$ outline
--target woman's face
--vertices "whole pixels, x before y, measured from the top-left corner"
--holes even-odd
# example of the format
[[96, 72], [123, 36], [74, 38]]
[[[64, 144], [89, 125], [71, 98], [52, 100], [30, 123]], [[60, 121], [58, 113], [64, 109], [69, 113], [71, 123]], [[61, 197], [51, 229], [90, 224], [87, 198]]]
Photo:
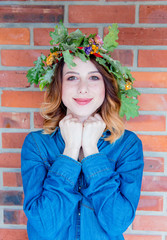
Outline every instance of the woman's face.
[[67, 108], [67, 114], [71, 113], [82, 121], [86, 119], [96, 111], [102, 104], [104, 100], [105, 96], [105, 88], [104, 81], [102, 76], [94, 64], [90, 61], [84, 62], [79, 58], [75, 57], [73, 61], [77, 64], [76, 66], [71, 69], [68, 68], [66, 62], [63, 67], [62, 86], [62, 101]]

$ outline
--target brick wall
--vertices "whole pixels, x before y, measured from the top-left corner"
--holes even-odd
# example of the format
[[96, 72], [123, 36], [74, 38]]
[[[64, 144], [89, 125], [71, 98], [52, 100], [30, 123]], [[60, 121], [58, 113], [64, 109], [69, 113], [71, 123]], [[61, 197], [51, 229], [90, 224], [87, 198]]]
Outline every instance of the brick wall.
[[125, 240], [167, 240], [167, 125], [167, 20], [167, 8], [166, 1], [141, 1], [102, 0], [84, 1], [35, 1], [31, 0], [9, 1], [0, 1], [0, 240], [22, 240], [28, 239], [26, 233], [26, 218], [22, 210], [23, 198], [22, 184], [20, 170], [20, 154], [23, 141], [28, 132], [41, 128], [41, 119], [39, 115], [39, 107], [43, 99], [43, 93], [37, 88], [28, 84], [26, 78], [26, 72], [40, 53], [49, 53], [49, 33], [61, 18], [70, 30], [79, 27], [86, 33], [95, 32], [102, 36], [106, 34], [106, 27], [116, 21], [119, 25], [119, 47], [112, 55], [131, 69], [136, 81], [135, 85], [142, 94], [139, 98], [141, 116], [127, 123], [127, 128], [136, 132], [143, 142], [145, 161], [145, 166], [141, 197], [136, 217], [133, 223], [126, 232]]

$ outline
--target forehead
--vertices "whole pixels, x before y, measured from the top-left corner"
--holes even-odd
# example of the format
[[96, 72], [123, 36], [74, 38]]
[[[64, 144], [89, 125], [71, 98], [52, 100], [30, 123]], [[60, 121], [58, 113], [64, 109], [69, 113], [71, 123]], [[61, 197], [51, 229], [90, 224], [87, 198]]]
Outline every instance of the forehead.
[[77, 72], [81, 74], [83, 73], [86, 74], [84, 73], [89, 73], [91, 71], [98, 71], [98, 70], [94, 64], [89, 60], [85, 62], [83, 62], [80, 58], [76, 57], [75, 57], [73, 61], [76, 63], [76, 66], [71, 68], [72, 69], [68, 68], [68, 67], [66, 63], [64, 65], [63, 70], [63, 74], [64, 74], [69, 71], [73, 71]]

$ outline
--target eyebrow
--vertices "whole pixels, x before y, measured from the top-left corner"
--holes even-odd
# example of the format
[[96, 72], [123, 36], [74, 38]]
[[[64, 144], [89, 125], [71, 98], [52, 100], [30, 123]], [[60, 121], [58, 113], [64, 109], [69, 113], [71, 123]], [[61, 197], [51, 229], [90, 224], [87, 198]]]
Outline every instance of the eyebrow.
[[[66, 72], [65, 75], [68, 74], [75, 74], [79, 75], [79, 73], [78, 72], [70, 71], [68, 72]], [[99, 73], [99, 71], [92, 71], [87, 74], [98, 73]]]

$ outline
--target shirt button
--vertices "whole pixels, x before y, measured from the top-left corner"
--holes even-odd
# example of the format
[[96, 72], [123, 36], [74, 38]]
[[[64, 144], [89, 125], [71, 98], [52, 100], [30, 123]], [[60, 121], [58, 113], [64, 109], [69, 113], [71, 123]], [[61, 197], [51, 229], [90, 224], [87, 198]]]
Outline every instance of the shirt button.
[[79, 211], [78, 215], [80, 216], [81, 214]]
[[81, 186], [79, 186], [79, 189], [81, 189]]

